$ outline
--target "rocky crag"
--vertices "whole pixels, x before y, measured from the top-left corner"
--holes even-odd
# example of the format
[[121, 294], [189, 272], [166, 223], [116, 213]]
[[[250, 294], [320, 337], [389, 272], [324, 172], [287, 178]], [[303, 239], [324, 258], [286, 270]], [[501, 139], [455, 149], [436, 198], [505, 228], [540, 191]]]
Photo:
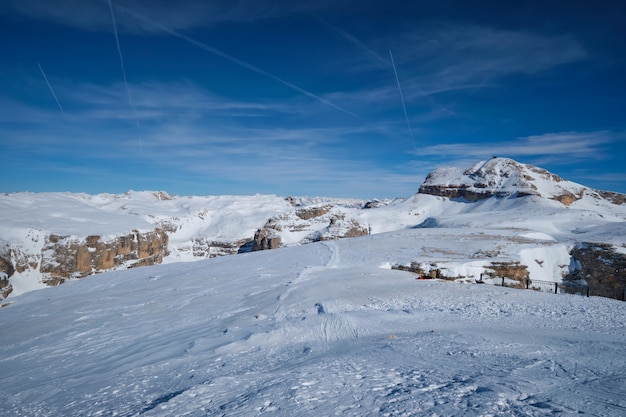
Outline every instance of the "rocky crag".
[[22, 273], [30, 271], [41, 273], [41, 282], [52, 286], [60, 284], [71, 278], [80, 278], [120, 267], [137, 267], [161, 263], [168, 250], [168, 236], [162, 229], [157, 229], [147, 232], [140, 232], [135, 230], [128, 234], [107, 240], [95, 235], [82, 238], [52, 234], [46, 236], [41, 251], [37, 253], [28, 253], [18, 247], [6, 246], [0, 253], [0, 295], [5, 299], [13, 290], [10, 279], [15, 273]]
[[576, 245], [571, 252], [573, 267], [568, 275], [564, 276], [564, 283], [570, 284], [574, 286], [579, 285], [583, 285], [600, 289], [604, 288], [614, 290], [617, 298], [623, 298], [626, 294], [626, 246], [624, 245], [618, 248], [613, 245], [602, 243], [583, 242]]

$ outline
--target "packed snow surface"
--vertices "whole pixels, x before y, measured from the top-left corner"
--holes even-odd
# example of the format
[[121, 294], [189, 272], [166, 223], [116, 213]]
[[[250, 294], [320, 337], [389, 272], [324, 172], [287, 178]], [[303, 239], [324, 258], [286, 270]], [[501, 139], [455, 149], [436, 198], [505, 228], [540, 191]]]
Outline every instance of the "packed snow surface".
[[422, 229], [410, 229], [384, 234], [205, 260], [106, 273], [9, 299], [12, 304], [0, 310], [2, 329], [0, 367], [0, 416], [330, 416], [542, 416], [555, 415], [623, 416], [626, 412], [626, 312], [623, 301], [544, 293], [484, 285], [418, 280], [410, 273], [388, 269], [400, 259], [414, 255]]

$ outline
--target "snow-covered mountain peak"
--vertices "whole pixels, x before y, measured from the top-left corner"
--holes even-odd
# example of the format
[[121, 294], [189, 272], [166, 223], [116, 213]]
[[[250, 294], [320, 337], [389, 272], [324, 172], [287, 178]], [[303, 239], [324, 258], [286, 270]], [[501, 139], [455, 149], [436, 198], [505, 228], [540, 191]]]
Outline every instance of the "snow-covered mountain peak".
[[558, 201], [567, 206], [587, 196], [596, 199], [603, 199], [615, 204], [620, 204], [620, 199], [613, 193], [598, 192], [576, 183], [564, 179], [544, 169], [528, 164], [524, 164], [508, 158], [496, 157], [489, 160], [480, 162], [465, 171], [458, 168], [438, 168], [428, 175], [420, 188], [419, 193], [455, 198], [463, 198], [471, 201], [475, 201], [491, 197], [503, 198], [514, 197], [520, 197], [532, 195]]

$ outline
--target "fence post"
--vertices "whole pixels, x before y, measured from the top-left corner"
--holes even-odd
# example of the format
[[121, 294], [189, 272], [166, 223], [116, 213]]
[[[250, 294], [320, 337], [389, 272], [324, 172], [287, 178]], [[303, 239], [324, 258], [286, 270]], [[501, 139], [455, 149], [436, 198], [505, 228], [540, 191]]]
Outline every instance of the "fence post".
[[555, 282], [555, 294], [558, 294], [558, 283]]
[[530, 280], [528, 279], [526, 279], [526, 289], [529, 289]]
[[502, 277], [502, 287], [504, 287], [505, 279], [506, 278]]
[[586, 288], [586, 292], [587, 298], [588, 296], [589, 298], [590, 288], [588, 285]]

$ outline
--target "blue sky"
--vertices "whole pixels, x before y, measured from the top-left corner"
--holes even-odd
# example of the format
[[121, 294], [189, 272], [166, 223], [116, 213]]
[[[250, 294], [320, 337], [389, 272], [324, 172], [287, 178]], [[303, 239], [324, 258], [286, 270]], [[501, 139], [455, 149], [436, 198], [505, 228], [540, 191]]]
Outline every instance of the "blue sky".
[[439, 166], [468, 166], [497, 154], [540, 166], [565, 178], [595, 188], [626, 193], [626, 54], [626, 32], [623, 28], [626, 2], [572, 1], [565, 7], [546, 1], [393, 1], [322, 0], [309, 2], [254, 0], [209, 1], [71, 0], [4, 0], [0, 5], [0, 151], [3, 171], [0, 192], [34, 191], [123, 192], [130, 190], [161, 190], [180, 195], [256, 194], [337, 196], [362, 198], [408, 196], [414, 193], [429, 172]]

